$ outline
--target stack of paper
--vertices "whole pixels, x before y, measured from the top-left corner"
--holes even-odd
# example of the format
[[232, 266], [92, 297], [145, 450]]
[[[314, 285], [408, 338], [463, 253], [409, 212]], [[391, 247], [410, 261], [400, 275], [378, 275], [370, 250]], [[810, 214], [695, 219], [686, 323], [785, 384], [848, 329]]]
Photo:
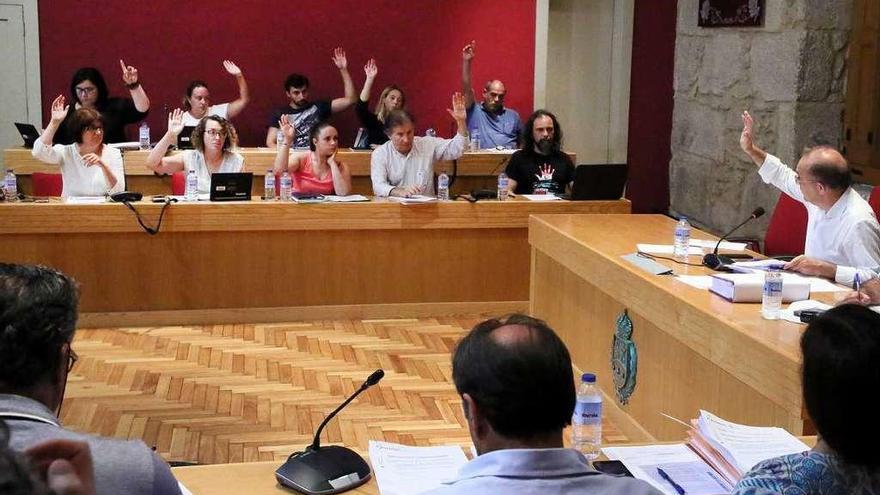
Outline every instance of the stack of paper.
[[357, 194], [353, 194], [351, 195], [343, 196], [333, 195], [329, 195], [325, 196], [325, 199], [330, 202], [365, 202], [370, 200], [365, 196]]
[[692, 421], [693, 428], [689, 433], [688, 445], [695, 451], [729, 483], [733, 485], [747, 472], [759, 462], [772, 458], [807, 451], [809, 447], [782, 428], [772, 427], [756, 427], [737, 424], [722, 419], [706, 411], [700, 410], [700, 417]]
[[444, 482], [456, 479], [460, 468], [468, 462], [460, 446], [414, 447], [370, 440], [369, 445], [369, 456], [381, 495], [413, 495], [426, 492], [438, 487]]
[[[732, 302], [739, 303], [744, 302], [748, 303], [761, 302], [763, 293], [764, 273], [732, 273], [730, 274], [716, 274], [712, 276], [710, 291]], [[784, 302], [789, 302], [802, 300], [810, 298], [810, 281], [802, 277], [791, 274], [783, 274], [783, 282], [782, 297]]]
[[635, 478], [644, 480], [667, 495], [678, 495], [678, 491], [665, 479], [660, 475], [659, 468], [689, 495], [719, 495], [731, 493], [733, 485], [723, 480], [713, 469], [685, 444], [678, 444], [622, 447], [609, 447], [602, 449], [608, 459], [621, 461]]
[[742, 273], [764, 272], [772, 268], [781, 270], [785, 265], [786, 263], [782, 261], [774, 259], [762, 259], [764, 260], [747, 261], [735, 262], [728, 265], [732, 270]]
[[437, 201], [438, 200], [434, 197], [422, 195], [414, 195], [409, 197], [401, 197], [389, 196], [388, 199], [390, 200], [399, 202], [403, 204], [415, 204], [428, 203]]

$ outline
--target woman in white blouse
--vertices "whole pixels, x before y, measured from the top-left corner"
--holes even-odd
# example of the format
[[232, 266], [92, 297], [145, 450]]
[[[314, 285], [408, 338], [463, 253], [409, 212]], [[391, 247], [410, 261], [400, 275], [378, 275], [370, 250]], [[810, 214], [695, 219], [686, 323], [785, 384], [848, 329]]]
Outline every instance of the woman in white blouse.
[[124, 170], [120, 151], [104, 144], [104, 122], [100, 113], [95, 109], [82, 107], [76, 110], [69, 124], [69, 131], [76, 142], [66, 145], [60, 144], [52, 145], [53, 138], [66, 116], [69, 108], [64, 97], [59, 95], [52, 103], [50, 121], [45, 130], [34, 143], [32, 155], [43, 162], [60, 165], [63, 183], [62, 197], [79, 196], [99, 196], [121, 192], [124, 188]]
[[240, 113], [247, 105], [250, 100], [248, 86], [241, 70], [236, 64], [228, 60], [223, 60], [225, 70], [236, 79], [239, 91], [239, 98], [231, 102], [211, 105], [211, 96], [206, 83], [200, 80], [193, 81], [189, 84], [183, 101], [185, 112], [182, 117], [184, 126], [195, 126], [204, 117], [210, 115], [217, 115], [226, 119], [232, 119]]
[[193, 149], [165, 157], [168, 147], [177, 141], [177, 137], [183, 129], [183, 110], [176, 109], [168, 116], [168, 130], [152, 150], [147, 159], [145, 166], [158, 173], [169, 174], [181, 171], [187, 173], [194, 169], [198, 177], [198, 191], [203, 194], [208, 193], [210, 188], [210, 176], [214, 173], [234, 173], [241, 172], [243, 168], [243, 157], [233, 150], [237, 147], [237, 134], [233, 125], [226, 119], [212, 114], [201, 119], [192, 134]]

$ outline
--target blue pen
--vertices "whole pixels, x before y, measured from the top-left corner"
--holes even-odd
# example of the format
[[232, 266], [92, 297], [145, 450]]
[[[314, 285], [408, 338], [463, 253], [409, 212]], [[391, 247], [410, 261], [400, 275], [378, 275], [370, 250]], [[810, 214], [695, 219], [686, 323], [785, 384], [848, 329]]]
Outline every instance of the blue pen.
[[857, 272], [854, 276], [853, 288], [860, 296], [860, 291], [861, 285], [860, 278], [858, 273]]
[[679, 495], [685, 495], [686, 493], [683, 487], [678, 484], [661, 468], [657, 466], [657, 471], [663, 479], [670, 483]]

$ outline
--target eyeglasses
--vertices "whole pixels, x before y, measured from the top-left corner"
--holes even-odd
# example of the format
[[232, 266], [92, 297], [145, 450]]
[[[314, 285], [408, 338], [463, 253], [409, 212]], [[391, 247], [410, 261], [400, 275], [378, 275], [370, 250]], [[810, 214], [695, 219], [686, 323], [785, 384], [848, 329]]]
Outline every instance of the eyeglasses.
[[91, 93], [96, 91], [98, 89], [95, 87], [76, 87], [75, 89], [77, 93], [78, 94], [82, 95], [86, 95], [91, 94]]
[[104, 129], [102, 126], [90, 126], [86, 127], [86, 130], [97, 134], [98, 133], [103, 133]]
[[67, 372], [70, 373], [75, 365], [79, 358], [76, 352], [68, 346], [69, 351], [68, 355], [68, 359]]
[[221, 130], [212, 129], [208, 129], [204, 131], [204, 135], [205, 134], [211, 137], [224, 137], [226, 136], [226, 132]]

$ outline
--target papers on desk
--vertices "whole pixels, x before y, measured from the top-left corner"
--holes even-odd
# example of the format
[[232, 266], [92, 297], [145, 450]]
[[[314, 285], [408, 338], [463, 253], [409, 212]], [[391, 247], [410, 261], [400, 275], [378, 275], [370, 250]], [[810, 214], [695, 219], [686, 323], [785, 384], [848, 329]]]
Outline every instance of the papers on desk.
[[[668, 255], [670, 256], [674, 254], [674, 245], [642, 244], [637, 244], [637, 251], [657, 255]], [[704, 255], [704, 249], [699, 246], [690, 245], [688, 251], [688, 255]]]
[[459, 469], [468, 462], [460, 446], [414, 447], [387, 442], [369, 441], [369, 457], [381, 495], [412, 495], [426, 492], [438, 487], [444, 482], [456, 479]]
[[813, 309], [822, 310], [832, 309], [830, 305], [810, 299], [791, 303], [789, 307], [780, 311], [780, 319], [799, 324], [804, 324], [800, 319], [800, 317], [793, 315], [795, 311], [809, 310]]
[[646, 481], [667, 495], [679, 495], [675, 488], [659, 474], [657, 468], [661, 469], [689, 495], [710, 495], [729, 494], [733, 485], [723, 480], [713, 469], [685, 444], [678, 444], [623, 447], [608, 447], [601, 450], [610, 460], [620, 460], [636, 478]]
[[728, 266], [733, 270], [740, 273], [746, 273], [763, 272], [769, 269], [777, 269], [781, 270], [784, 266], [785, 262], [773, 259], [766, 259], [762, 260], [735, 262], [729, 265]]
[[107, 202], [107, 198], [104, 196], [67, 196], [64, 201], [68, 204], [99, 204]]
[[[764, 273], [722, 273], [711, 276], [712, 280], [710, 291], [734, 303], [748, 303], [761, 302], [763, 293]], [[810, 281], [795, 274], [782, 274], [782, 302], [799, 301], [810, 298]]]
[[[843, 286], [838, 285], [828, 280], [817, 277], [805, 277], [801, 275], [792, 273], [784, 273], [783, 284], [791, 280], [809, 284], [809, 293], [828, 292], [838, 292], [851, 290]], [[675, 275], [676, 279], [692, 287], [703, 290], [710, 290], [714, 276], [706, 275]], [[763, 280], [763, 272], [758, 272], [753, 276], [759, 276], [762, 284]], [[797, 308], [800, 309], [808, 309], [806, 308]]]
[[[210, 193], [199, 193], [197, 196], [197, 201], [210, 201]], [[187, 200], [185, 195], [171, 195], [170, 198], [177, 199], [177, 201], [185, 203], [190, 201]]]
[[531, 201], [542, 202], [559, 201], [563, 199], [553, 194], [522, 194], [518, 196], [520, 196]]
[[389, 200], [399, 202], [403, 204], [419, 204], [435, 202], [437, 201], [436, 197], [421, 195], [414, 195], [407, 198], [401, 197], [389, 196], [388, 198]]
[[370, 200], [365, 196], [357, 194], [342, 196], [332, 195], [327, 195], [323, 197], [330, 202], [365, 202]]
[[[713, 250], [718, 241], [698, 239], [691, 239], [689, 243], [690, 246], [695, 246], [707, 249], [707, 252]], [[726, 241], [722, 241], [719, 247], [720, 250], [735, 251], [744, 251], [746, 247], [746, 243], [742, 243]]]

